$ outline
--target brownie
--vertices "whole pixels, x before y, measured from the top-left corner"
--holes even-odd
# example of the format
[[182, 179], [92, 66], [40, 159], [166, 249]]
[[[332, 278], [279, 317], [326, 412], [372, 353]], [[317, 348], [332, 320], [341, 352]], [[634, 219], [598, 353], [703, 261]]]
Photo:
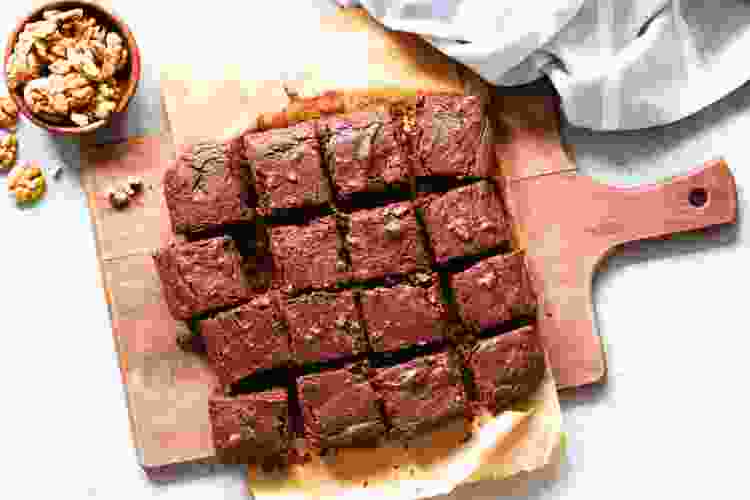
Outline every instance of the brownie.
[[175, 319], [184, 320], [221, 308], [231, 307], [249, 300], [252, 293], [242, 272], [242, 259], [233, 240], [227, 237], [220, 237], [190, 243], [182, 242], [172, 242], [152, 255], [161, 283], [161, 289], [170, 312]]
[[427, 288], [404, 284], [398, 285], [391, 288], [378, 288], [361, 291], [362, 312], [371, 346], [374, 352], [394, 351], [407, 347], [426, 344], [442, 340], [446, 332], [447, 312], [442, 302], [439, 281], [436, 275], [431, 278], [431, 286]]
[[227, 225], [243, 223], [252, 220], [255, 212], [249, 171], [242, 163], [242, 142], [238, 138], [224, 143], [202, 142], [179, 150], [175, 160], [171, 162], [163, 176], [163, 192], [173, 229], [177, 233], [183, 234], [192, 233], [215, 232]]
[[415, 133], [411, 135], [417, 160], [414, 169], [415, 176], [444, 176], [461, 178], [466, 177], [489, 177], [492, 164], [483, 160], [481, 144], [483, 131], [487, 121], [483, 119], [481, 99], [476, 96], [438, 95], [426, 95], [419, 98], [417, 104]]
[[209, 363], [223, 385], [230, 385], [260, 370], [276, 368], [286, 366], [290, 359], [289, 338], [279, 310], [276, 294], [271, 292], [229, 311], [220, 313], [214, 317], [199, 322], [200, 332], [206, 344]]
[[273, 389], [262, 392], [233, 396], [228, 396], [217, 391], [210, 396], [208, 407], [213, 443], [218, 457], [224, 462], [254, 463], [270, 459], [277, 459], [284, 461], [290, 446], [288, 395], [286, 389]]
[[328, 203], [331, 199], [330, 189], [322, 167], [320, 151], [315, 122], [304, 122], [288, 128], [249, 133], [245, 135], [245, 153], [251, 168], [258, 198], [258, 211], [263, 215], [270, 215], [279, 210], [321, 206]]
[[303, 413], [305, 437], [312, 448], [333, 448], [350, 446], [362, 443], [373, 442], [385, 434], [386, 427], [379, 409], [378, 397], [368, 382], [365, 363], [350, 364], [341, 369], [303, 376], [298, 379], [299, 398]]
[[545, 373], [545, 356], [537, 334], [533, 326], [529, 326], [517, 330], [481, 341], [470, 352], [467, 364], [474, 380], [480, 404], [495, 414], [508, 409], [513, 403], [527, 399], [541, 384]]
[[488, 250], [496, 248], [511, 239], [511, 228], [506, 219], [503, 206], [499, 195], [492, 184], [486, 181], [482, 181], [451, 191], [442, 195], [431, 195], [419, 201], [423, 219], [437, 264], [443, 264], [456, 257], [476, 255]]
[[389, 187], [400, 188], [407, 188], [411, 172], [410, 158], [408, 147], [400, 137], [400, 120], [385, 111], [371, 111], [331, 117], [319, 122], [320, 134], [322, 138], [323, 152], [338, 197], [343, 200], [349, 199], [354, 193], [371, 192], [381, 192]]
[[417, 358], [408, 362], [390, 367], [377, 369], [371, 382], [377, 394], [384, 402], [385, 413], [392, 427], [393, 436], [407, 438], [440, 424], [447, 420], [464, 414], [466, 407], [466, 397], [461, 369], [457, 359], [449, 351], [437, 354]]
[[350, 217], [350, 227], [347, 239], [352, 266], [353, 278], [357, 280], [379, 279], [390, 276], [409, 273], [428, 267], [429, 258], [425, 251], [418, 227], [414, 209], [411, 202], [400, 202], [373, 209], [354, 212]]
[[279, 278], [284, 281], [284, 292], [294, 293], [311, 289], [324, 289], [333, 287], [342, 282], [348, 281], [351, 277], [349, 265], [343, 253], [343, 246], [338, 234], [336, 219], [333, 215], [317, 219], [306, 225], [279, 226], [271, 228], [271, 250], [274, 267], [278, 270]]
[[361, 354], [367, 351], [367, 342], [352, 291], [345, 291], [341, 293], [316, 292], [282, 301], [282, 313], [288, 326], [294, 359], [299, 363], [313, 363]]
[[461, 318], [467, 326], [481, 330], [491, 329], [506, 321], [532, 313], [536, 307], [536, 299], [532, 288], [522, 251], [507, 255], [499, 255], [483, 260], [462, 272], [454, 274], [449, 278]]

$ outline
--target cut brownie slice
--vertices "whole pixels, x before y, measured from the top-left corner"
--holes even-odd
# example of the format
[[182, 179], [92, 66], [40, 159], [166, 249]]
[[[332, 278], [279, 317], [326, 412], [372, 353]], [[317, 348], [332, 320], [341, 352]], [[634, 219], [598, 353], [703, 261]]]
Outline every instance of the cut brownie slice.
[[379, 396], [383, 399], [386, 416], [393, 427], [393, 436], [408, 438], [452, 418], [464, 414], [466, 407], [466, 397], [460, 365], [450, 351], [418, 358], [403, 364], [375, 370], [375, 375], [372, 380], [372, 385]]
[[282, 312], [289, 328], [294, 358], [299, 363], [328, 361], [339, 358], [356, 355], [366, 352], [367, 343], [352, 291], [345, 291], [338, 294], [318, 292], [282, 301]]
[[413, 148], [418, 159], [414, 169], [415, 176], [486, 177], [490, 174], [491, 163], [484, 161], [481, 146], [483, 129], [486, 125], [483, 115], [481, 100], [476, 96], [436, 95], [428, 95], [419, 97], [416, 113], [416, 132], [412, 134]]
[[390, 187], [408, 189], [408, 183], [411, 170], [409, 153], [406, 144], [402, 143], [399, 132], [400, 121], [389, 113], [373, 111], [352, 113], [348, 115], [331, 117], [320, 122], [320, 134], [323, 139], [323, 151], [338, 197], [343, 200], [348, 200], [354, 193], [371, 192], [381, 192]]
[[429, 267], [429, 258], [425, 250], [418, 227], [414, 209], [410, 202], [401, 202], [374, 209], [355, 212], [350, 216], [350, 233], [347, 238], [352, 265], [353, 277], [358, 280], [378, 279], [396, 275], [409, 273]]
[[259, 297], [248, 303], [200, 322], [200, 332], [205, 341], [209, 361], [221, 384], [230, 385], [260, 370], [286, 366], [290, 358], [288, 335], [278, 307], [278, 299], [273, 292]]
[[288, 394], [286, 389], [274, 389], [263, 392], [230, 397], [217, 391], [209, 399], [209, 413], [213, 442], [218, 456], [223, 462], [238, 463], [254, 463], [269, 460], [277, 460], [284, 463], [290, 446]]
[[420, 200], [424, 221], [437, 264], [443, 264], [456, 257], [476, 255], [499, 246], [511, 240], [511, 228], [507, 222], [501, 200], [493, 185], [486, 180], [447, 192], [442, 196], [434, 195]]
[[351, 274], [338, 233], [336, 218], [328, 215], [303, 226], [274, 226], [271, 231], [271, 249], [274, 267], [278, 270], [286, 292], [294, 293], [311, 289], [322, 289], [331, 288], [350, 279]]
[[532, 288], [522, 252], [518, 252], [508, 255], [498, 255], [482, 261], [464, 271], [451, 276], [450, 280], [461, 319], [469, 326], [476, 330], [486, 330], [517, 317], [530, 314], [536, 309], [536, 299]]
[[540, 386], [545, 374], [545, 359], [543, 350], [534, 327], [529, 326], [508, 333], [480, 341], [469, 354], [467, 363], [477, 388], [479, 403], [495, 414], [510, 408], [513, 403], [526, 399]]
[[264, 215], [272, 215], [275, 210], [292, 209], [322, 206], [331, 200], [330, 189], [322, 167], [315, 122], [304, 122], [292, 127], [252, 133], [245, 135], [246, 156], [250, 164], [258, 197], [258, 211]]
[[446, 332], [448, 318], [446, 308], [442, 303], [438, 277], [435, 275], [431, 277], [432, 285], [428, 288], [406, 285], [400, 285], [390, 288], [378, 288], [362, 291], [361, 296], [362, 311], [371, 347], [376, 352], [395, 351], [409, 346], [423, 345], [442, 340]]
[[330, 448], [343, 447], [375, 441], [385, 433], [386, 427], [379, 409], [378, 398], [367, 379], [365, 362], [349, 365], [342, 369], [304, 376], [298, 379], [298, 386], [304, 421], [305, 437], [313, 448]]
[[153, 258], [161, 283], [162, 292], [170, 312], [175, 319], [186, 320], [219, 308], [231, 307], [246, 301], [251, 297], [252, 293], [242, 272], [242, 259], [233, 240], [227, 236], [189, 243], [182, 243], [173, 242], [153, 254]]
[[242, 141], [237, 139], [225, 143], [203, 142], [179, 150], [175, 161], [171, 162], [163, 177], [163, 192], [173, 229], [177, 233], [194, 233], [215, 232], [227, 225], [238, 224], [252, 220], [254, 216], [254, 203], [249, 170], [242, 165]]

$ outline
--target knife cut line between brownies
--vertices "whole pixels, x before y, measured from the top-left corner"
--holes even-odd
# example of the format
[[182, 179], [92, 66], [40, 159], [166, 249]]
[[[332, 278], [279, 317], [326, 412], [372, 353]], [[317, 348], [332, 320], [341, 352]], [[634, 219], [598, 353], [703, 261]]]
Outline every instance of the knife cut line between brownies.
[[189, 322], [201, 338], [220, 385], [208, 402], [214, 447], [222, 461], [284, 464], [301, 456], [347, 446], [375, 446], [384, 439], [407, 439], [456, 418], [470, 419], [479, 412], [497, 414], [528, 398], [545, 378], [545, 357], [534, 327], [536, 303], [522, 251], [513, 248], [512, 223], [494, 175], [495, 160], [483, 137], [490, 124], [477, 96], [419, 93], [404, 98], [361, 97], [343, 106], [334, 93], [292, 103], [290, 112], [260, 121], [259, 129], [222, 143], [205, 142], [180, 149], [164, 176], [164, 193], [174, 231], [181, 237], [153, 254], [168, 309], [176, 319]]

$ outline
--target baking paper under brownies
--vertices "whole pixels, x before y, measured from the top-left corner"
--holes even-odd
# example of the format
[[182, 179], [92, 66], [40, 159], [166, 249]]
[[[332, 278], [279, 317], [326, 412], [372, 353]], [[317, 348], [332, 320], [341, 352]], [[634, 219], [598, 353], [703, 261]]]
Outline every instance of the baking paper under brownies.
[[497, 413], [528, 397], [539, 386], [545, 373], [545, 358], [534, 328], [536, 301], [522, 252], [513, 248], [512, 230], [487, 137], [490, 125], [478, 96], [420, 95], [407, 110], [390, 106], [309, 120], [284, 128], [248, 133], [223, 143], [205, 142], [180, 149], [164, 175], [164, 193], [175, 238], [153, 256], [169, 312], [199, 336], [220, 384], [208, 403], [215, 449], [228, 460], [285, 459], [300, 438], [309, 450], [321, 450], [413, 436], [451, 419], [467, 417], [477, 408]]

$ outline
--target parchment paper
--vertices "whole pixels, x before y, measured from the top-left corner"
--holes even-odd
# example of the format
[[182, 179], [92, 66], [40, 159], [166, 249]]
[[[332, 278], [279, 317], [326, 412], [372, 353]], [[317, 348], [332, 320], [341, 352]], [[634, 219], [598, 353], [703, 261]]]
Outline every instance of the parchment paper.
[[[314, 457], [311, 463], [291, 467], [287, 474], [266, 473], [254, 466], [248, 467], [249, 489], [257, 500], [309, 500], [323, 498], [337, 498], [349, 500], [378, 497], [405, 500], [436, 497], [453, 498], [469, 498], [466, 488], [481, 483], [491, 482], [493, 496], [517, 494], [528, 484], [521, 476], [537, 471], [536, 479], [554, 479], [561, 454], [560, 441], [561, 416], [554, 382], [548, 369], [544, 382], [527, 403], [497, 416], [484, 415], [472, 424], [472, 439], [463, 443], [466, 434], [465, 421], [459, 420], [422, 436], [406, 445], [391, 443], [378, 448], [341, 450], [331, 458]], [[503, 481], [515, 477], [516, 481]]]

